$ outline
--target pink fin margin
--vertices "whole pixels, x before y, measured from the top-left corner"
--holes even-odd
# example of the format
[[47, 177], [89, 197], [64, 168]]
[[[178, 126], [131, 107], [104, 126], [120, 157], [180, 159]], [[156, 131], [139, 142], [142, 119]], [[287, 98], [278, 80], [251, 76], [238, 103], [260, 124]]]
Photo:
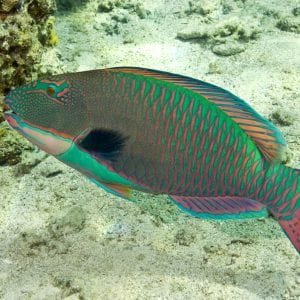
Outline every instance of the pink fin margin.
[[269, 215], [268, 214], [266, 207], [262, 204], [254, 200], [241, 197], [233, 196], [200, 197], [180, 196], [175, 196], [171, 195], [173, 196], [169, 196], [177, 205], [180, 208], [184, 211], [196, 217], [211, 219], [244, 219], [265, 217]]

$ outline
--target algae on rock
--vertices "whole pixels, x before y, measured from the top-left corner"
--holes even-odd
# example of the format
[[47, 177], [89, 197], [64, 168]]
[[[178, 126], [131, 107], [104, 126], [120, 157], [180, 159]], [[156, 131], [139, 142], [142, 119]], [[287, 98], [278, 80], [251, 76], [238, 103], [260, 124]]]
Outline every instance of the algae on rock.
[[[56, 9], [55, 0], [24, 0], [22, 1], [4, 0], [0, 2], [0, 66], [1, 70], [0, 77], [0, 94], [8, 90], [12, 87], [17, 86], [34, 79], [41, 73], [41, 68], [40, 64], [42, 56], [47, 51], [47, 47], [53, 45], [57, 42], [57, 38], [55, 34], [52, 15]], [[3, 119], [0, 109], [0, 120]]]
[[220, 22], [210, 22], [207, 24], [202, 20], [198, 20], [191, 23], [184, 29], [176, 34], [178, 39], [185, 40], [197, 39], [201, 42], [206, 42], [210, 46], [213, 53], [222, 56], [230, 56], [245, 51], [247, 43], [258, 38], [261, 31], [258, 22], [252, 18], [245, 18], [241, 20], [236, 17], [230, 17]]
[[298, 16], [287, 16], [280, 18], [276, 25], [280, 30], [285, 31], [294, 32], [299, 34], [300, 32], [300, 15], [296, 15]]
[[29, 142], [22, 138], [20, 136], [16, 131], [12, 131], [6, 126], [1, 124], [0, 127], [0, 166], [3, 165], [14, 165], [20, 162], [22, 157], [22, 152], [25, 150], [31, 150], [35, 148], [29, 143]]
[[89, 1], [87, 0], [58, 0], [56, 1], [57, 3], [58, 9], [63, 10], [72, 10], [79, 6], [84, 5]]

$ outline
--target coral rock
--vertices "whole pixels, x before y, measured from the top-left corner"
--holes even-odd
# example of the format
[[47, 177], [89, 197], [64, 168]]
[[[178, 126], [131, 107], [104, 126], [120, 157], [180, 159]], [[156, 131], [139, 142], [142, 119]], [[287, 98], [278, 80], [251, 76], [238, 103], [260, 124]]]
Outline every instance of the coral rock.
[[2, 3], [1, 5], [0, 3], [0, 11], [3, 12], [8, 13], [12, 11], [12, 10], [21, 2], [23, 1], [15, 0], [3, 0]]
[[[48, 47], [57, 44], [58, 38], [54, 29], [54, 18], [51, 16], [56, 8], [55, 0], [34, 0], [28, 1], [4, 0], [0, 1], [0, 65], [1, 69], [0, 78], [0, 97], [3, 92], [28, 81], [33, 81], [41, 72], [41, 59], [46, 52], [50, 50]], [[0, 109], [0, 122], [3, 121], [2, 107]], [[3, 105], [0, 100], [0, 107]]]

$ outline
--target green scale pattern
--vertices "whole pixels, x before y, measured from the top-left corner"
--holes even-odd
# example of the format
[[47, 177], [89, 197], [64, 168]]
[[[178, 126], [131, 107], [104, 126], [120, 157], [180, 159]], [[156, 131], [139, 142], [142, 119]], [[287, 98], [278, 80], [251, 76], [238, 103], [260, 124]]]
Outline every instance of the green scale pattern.
[[[107, 122], [107, 126], [122, 131], [129, 137], [127, 145], [117, 162], [112, 162], [110, 168], [136, 183], [146, 187], [154, 192], [181, 195], [236, 195], [252, 193], [262, 180], [262, 160], [261, 155], [254, 143], [236, 123], [215, 105], [199, 95], [194, 93], [187, 89], [176, 85], [151, 78], [130, 74], [114, 73], [104, 77], [102, 81], [107, 81], [101, 86], [107, 89], [98, 92], [102, 95], [107, 95], [101, 102], [110, 99], [103, 111], [112, 113], [105, 118], [113, 121]], [[124, 132], [124, 124], [118, 124], [118, 120], [126, 119], [129, 130]], [[130, 123], [139, 124], [138, 128], [134, 129]], [[255, 169], [251, 170], [255, 161], [259, 161]], [[257, 181], [253, 184], [252, 179], [258, 174]], [[98, 118], [102, 118], [100, 109]], [[243, 178], [244, 173], [248, 175]], [[109, 109], [109, 106], [116, 109]]]

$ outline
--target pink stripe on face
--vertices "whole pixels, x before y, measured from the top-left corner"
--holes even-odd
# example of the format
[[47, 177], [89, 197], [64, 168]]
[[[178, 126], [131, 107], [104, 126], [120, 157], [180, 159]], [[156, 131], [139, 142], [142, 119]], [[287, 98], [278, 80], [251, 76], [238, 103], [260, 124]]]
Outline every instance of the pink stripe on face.
[[23, 132], [26, 134], [26, 138], [28, 138], [32, 143], [36, 144], [39, 148], [48, 153], [52, 155], [59, 155], [67, 151], [71, 146], [71, 141], [62, 140], [54, 136], [50, 135], [46, 133], [39, 132], [28, 128], [23, 128]]
[[62, 139], [49, 133], [42, 131], [35, 130], [27, 127], [22, 126], [11, 116], [7, 116], [6, 119], [9, 124], [20, 133], [26, 137], [30, 141], [44, 151], [52, 155], [59, 155], [65, 152], [70, 148], [72, 144], [72, 140]]

